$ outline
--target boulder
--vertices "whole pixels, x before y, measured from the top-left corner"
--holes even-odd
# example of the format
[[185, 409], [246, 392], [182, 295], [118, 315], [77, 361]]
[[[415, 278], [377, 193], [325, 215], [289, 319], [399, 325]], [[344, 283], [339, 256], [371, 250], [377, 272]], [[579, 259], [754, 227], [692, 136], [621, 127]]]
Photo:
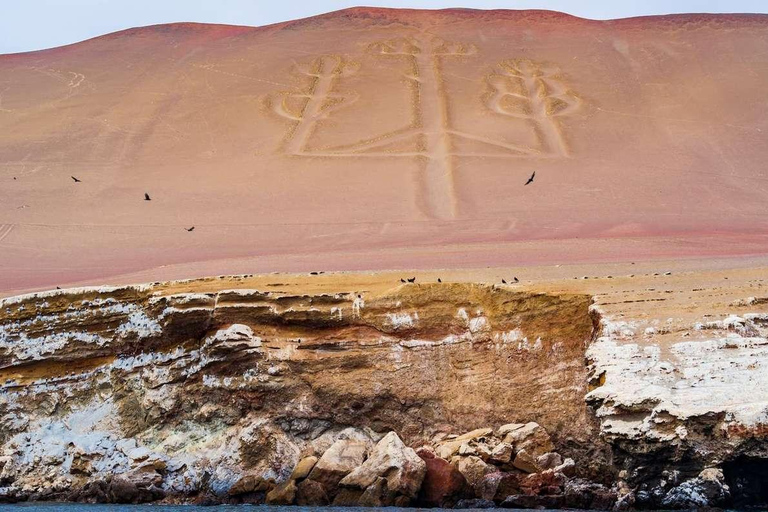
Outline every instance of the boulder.
[[413, 449], [406, 446], [395, 432], [390, 432], [376, 444], [367, 460], [343, 478], [340, 482], [340, 486], [365, 489], [377, 483], [377, 478], [385, 478], [388, 492], [395, 496], [400, 495], [412, 498], [416, 497], [426, 473], [426, 464], [416, 453]]
[[305, 479], [297, 484], [296, 501], [297, 505], [302, 506], [325, 506], [329, 504], [329, 500], [323, 485], [316, 481], [308, 479]]
[[502, 464], [507, 464], [511, 462], [514, 455], [514, 450], [513, 446], [507, 443], [500, 443], [492, 450], [488, 459], [493, 463]]
[[513, 466], [527, 473], [536, 473], [542, 470], [537, 464], [537, 460], [534, 455], [523, 449], [518, 452], [515, 457], [513, 462]]
[[553, 467], [554, 471], [561, 473], [568, 477], [574, 477], [576, 474], [576, 466], [574, 460], [570, 458], [566, 458], [562, 463], [554, 468]]
[[454, 508], [459, 509], [484, 509], [495, 508], [496, 504], [492, 501], [483, 499], [462, 499], [457, 502]]
[[266, 503], [270, 505], [289, 505], [293, 504], [296, 497], [297, 487], [295, 481], [291, 479], [277, 486], [266, 494]]
[[518, 430], [524, 427], [527, 424], [521, 423], [512, 423], [510, 424], [503, 425], [497, 429], [495, 435], [499, 438], [503, 439], [511, 432]]
[[290, 478], [297, 481], [305, 479], [309, 474], [314, 467], [318, 460], [318, 458], [314, 456], [309, 456], [300, 460], [294, 469], [292, 473]]
[[503, 441], [514, 446], [516, 451], [525, 450], [534, 456], [538, 456], [552, 451], [554, 447], [548, 434], [545, 429], [535, 422], [529, 422], [521, 427], [507, 432], [504, 437]]
[[670, 490], [661, 501], [661, 505], [668, 508], [683, 509], [702, 507], [718, 507], [726, 503], [730, 498], [730, 490], [724, 479], [722, 471], [716, 468], [709, 468], [702, 471], [698, 477], [686, 481]]
[[454, 441], [463, 441], [476, 440], [480, 438], [491, 436], [494, 430], [490, 428], [479, 428], [461, 435], [455, 438]]
[[274, 482], [270, 480], [266, 480], [260, 476], [249, 474], [242, 477], [228, 490], [228, 494], [232, 496], [254, 492], [265, 492], [271, 490], [274, 486]]
[[426, 464], [426, 471], [419, 495], [419, 501], [431, 506], [440, 507], [452, 505], [452, 498], [461, 494], [467, 484], [464, 477], [457, 468], [444, 459], [437, 456], [429, 450], [420, 449], [417, 453]]
[[346, 439], [340, 439], [335, 442], [326, 450], [310, 472], [307, 478], [318, 482], [324, 485], [327, 493], [331, 493], [335, 491], [340, 481], [353, 470], [362, 464], [365, 458], [368, 445], [364, 442]]
[[481, 428], [466, 433], [456, 437], [444, 440], [438, 444], [435, 450], [438, 456], [447, 460], [459, 452], [463, 445], [471, 446], [470, 445], [469, 441], [474, 441], [488, 437], [493, 434], [493, 430], [489, 428]]
[[536, 462], [537, 466], [544, 470], [548, 469], [552, 469], [557, 467], [563, 464], [563, 460], [562, 456], [555, 452], [548, 452], [541, 455], [536, 458]]
[[388, 484], [386, 479], [382, 477], [377, 477], [373, 483], [367, 487], [359, 499], [358, 505], [364, 507], [385, 507], [394, 505], [395, 494], [388, 489]]
[[478, 457], [474, 456], [466, 457], [454, 457], [451, 461], [466, 480], [469, 485], [476, 491], [486, 475], [495, 471], [495, 467], [486, 463]]
[[595, 483], [580, 479], [575, 479], [567, 482], [564, 487], [565, 507], [570, 508], [590, 510], [611, 510], [617, 503], [618, 496], [616, 492], [611, 490], [600, 484]]
[[524, 493], [532, 495], [561, 495], [567, 479], [564, 475], [553, 470], [546, 470], [538, 473], [528, 475], [521, 480], [520, 486]]
[[113, 477], [109, 484], [108, 497], [109, 501], [116, 503], [132, 503], [137, 501], [139, 494], [137, 486], [129, 480], [121, 476]]
[[332, 504], [337, 507], [354, 507], [359, 506], [362, 495], [364, 491], [354, 488], [340, 488], [335, 496]]

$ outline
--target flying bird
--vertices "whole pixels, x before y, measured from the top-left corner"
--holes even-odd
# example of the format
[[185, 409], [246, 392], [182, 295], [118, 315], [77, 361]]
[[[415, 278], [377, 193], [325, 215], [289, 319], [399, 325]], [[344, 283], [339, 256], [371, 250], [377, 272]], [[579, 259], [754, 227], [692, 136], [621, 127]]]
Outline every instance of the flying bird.
[[502, 280], [501, 278], [502, 284], [507, 284], [507, 281], [506, 280], [502, 278]]
[[144, 200], [147, 201], [151, 201], [151, 199], [148, 193], [145, 192], [144, 196]]
[[536, 172], [534, 171], [530, 177], [525, 184], [527, 187], [527, 185], [532, 183], [534, 180]]
[[73, 176], [71, 176], [71, 179], [76, 183], [80, 183], [81, 181], [81, 180]]
[[189, 228], [185, 228], [186, 231], [188, 232], [192, 232], [195, 228], [195, 226], [193, 226]]
[[416, 281], [416, 277], [413, 277], [406, 280], [410, 283], [414, 283]]

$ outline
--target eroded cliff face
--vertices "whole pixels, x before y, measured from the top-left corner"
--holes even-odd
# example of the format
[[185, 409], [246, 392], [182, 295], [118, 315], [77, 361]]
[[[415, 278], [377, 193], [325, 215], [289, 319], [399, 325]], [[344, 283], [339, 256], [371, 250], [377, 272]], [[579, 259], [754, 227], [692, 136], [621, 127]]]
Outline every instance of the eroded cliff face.
[[4, 299], [0, 332], [0, 429], [2, 494], [9, 499], [87, 499], [95, 483], [121, 474], [148, 481], [139, 500], [190, 499], [200, 495], [223, 497], [244, 476], [283, 482], [304, 456], [320, 456], [338, 438], [366, 437], [371, 443], [393, 430], [410, 446], [421, 446], [437, 436], [510, 423], [536, 421], [550, 432], [560, 452], [576, 459], [583, 473], [603, 471], [608, 461], [584, 397], [588, 390], [584, 353], [595, 329], [588, 295], [535, 293], [471, 284], [417, 284], [376, 295], [362, 291], [310, 295], [243, 289], [205, 293], [171, 293], [161, 286], [73, 289]]
[[391, 285], [393, 278], [312, 277], [312, 284], [295, 276], [226, 278], [125, 287], [60, 290], [5, 299], [0, 304], [0, 498], [130, 502], [251, 502], [327, 504], [623, 508], [671, 508], [766, 504], [768, 399], [765, 366], [768, 355], [768, 299], [762, 298], [763, 280], [746, 271], [732, 276], [651, 274], [634, 277], [542, 282], [528, 287], [449, 283]]
[[[591, 389], [585, 399], [595, 408], [603, 438], [611, 444], [615, 463], [627, 488], [636, 489], [628, 498], [636, 505], [650, 508], [736, 504], [747, 505], [768, 503], [768, 444], [765, 440], [768, 429], [768, 372], [765, 367], [768, 356], [768, 313], [758, 312], [767, 301], [750, 297], [728, 305], [732, 311], [745, 310], [754, 312], [731, 314], [717, 320], [711, 314], [694, 323], [680, 318], [637, 318], [621, 320], [602, 317], [600, 335], [587, 351]], [[706, 492], [701, 473], [712, 477], [713, 467], [718, 472], [716, 485]]]

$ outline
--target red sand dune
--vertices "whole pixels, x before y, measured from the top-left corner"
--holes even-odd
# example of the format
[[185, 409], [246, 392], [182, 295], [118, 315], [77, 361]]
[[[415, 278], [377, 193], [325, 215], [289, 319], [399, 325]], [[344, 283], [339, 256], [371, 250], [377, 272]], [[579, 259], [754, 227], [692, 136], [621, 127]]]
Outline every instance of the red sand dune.
[[[85, 281], [102, 282], [123, 274], [148, 272], [157, 279], [236, 271], [463, 267], [768, 253], [768, 17], [756, 15], [695, 15], [592, 21], [546, 11], [417, 11], [354, 9], [263, 28], [178, 24], [133, 29], [46, 51], [0, 56], [0, 292]], [[523, 185], [534, 170], [535, 183]]]

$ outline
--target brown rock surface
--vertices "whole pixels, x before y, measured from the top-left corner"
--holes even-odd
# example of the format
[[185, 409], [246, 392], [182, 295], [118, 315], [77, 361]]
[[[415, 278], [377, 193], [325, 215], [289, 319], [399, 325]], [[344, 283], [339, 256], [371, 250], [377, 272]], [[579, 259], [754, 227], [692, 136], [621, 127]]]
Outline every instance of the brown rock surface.
[[420, 501], [432, 506], [445, 506], [450, 504], [445, 501], [459, 495], [466, 485], [466, 480], [459, 470], [447, 461], [426, 450], [419, 450], [417, 453], [424, 461], [426, 465], [426, 471], [419, 498]]

